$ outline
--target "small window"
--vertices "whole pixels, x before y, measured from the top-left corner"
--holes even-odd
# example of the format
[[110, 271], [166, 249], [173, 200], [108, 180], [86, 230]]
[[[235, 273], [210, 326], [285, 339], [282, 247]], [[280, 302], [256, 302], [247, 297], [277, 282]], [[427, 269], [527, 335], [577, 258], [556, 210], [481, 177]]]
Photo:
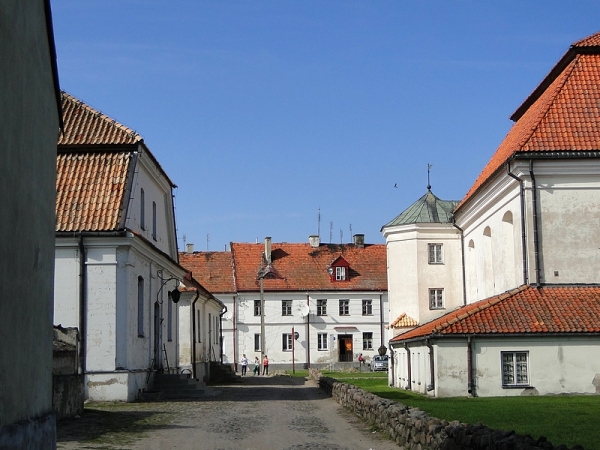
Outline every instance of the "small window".
[[371, 332], [364, 332], [363, 335], [363, 350], [372, 350], [373, 348], [373, 333]]
[[346, 280], [346, 267], [336, 267], [336, 281], [342, 281]]
[[145, 194], [144, 189], [140, 189], [140, 199], [141, 203], [140, 208], [140, 226], [142, 230], [145, 230]]
[[317, 338], [318, 336], [318, 350], [321, 351], [327, 350], [327, 333], [318, 333]]
[[254, 316], [260, 316], [261, 314], [261, 309], [260, 300], [254, 300]]
[[339, 315], [342, 316], [349, 316], [349, 299], [340, 299], [339, 302]]
[[363, 299], [362, 302], [362, 315], [372, 315], [372, 300], [370, 299]]
[[144, 278], [140, 276], [138, 278], [138, 325], [137, 323], [138, 329], [138, 337], [144, 337]]
[[444, 307], [444, 289], [429, 289], [429, 295], [430, 309], [443, 309]]
[[292, 314], [292, 300], [282, 300], [282, 316], [291, 316]]
[[502, 364], [502, 385], [506, 387], [517, 386], [526, 386], [530, 384], [529, 378], [528, 361], [528, 352], [501, 352]]
[[254, 334], [254, 351], [258, 352], [261, 351], [261, 345], [260, 347], [261, 339], [261, 335], [257, 333], [258, 334]]
[[319, 316], [323, 316], [327, 315], [327, 300], [325, 299], [318, 299], [317, 302], [317, 315]]
[[439, 244], [431, 243], [429, 245], [428, 243], [429, 253], [429, 264], [443, 264], [443, 244]]
[[152, 234], [153, 240], [157, 241], [157, 215], [156, 202], [153, 202], [152, 207]]
[[285, 334], [282, 334], [282, 350], [285, 351], [292, 351], [292, 343], [293, 339], [292, 334], [287, 333], [283, 333]]

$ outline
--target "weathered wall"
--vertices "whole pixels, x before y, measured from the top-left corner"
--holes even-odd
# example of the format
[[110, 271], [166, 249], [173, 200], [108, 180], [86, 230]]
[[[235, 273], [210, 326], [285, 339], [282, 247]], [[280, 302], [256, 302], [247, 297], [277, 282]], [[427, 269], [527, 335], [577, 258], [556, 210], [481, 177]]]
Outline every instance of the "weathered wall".
[[[317, 370], [310, 370], [310, 376], [318, 382], [320, 388], [324, 390], [343, 406], [351, 410], [359, 417], [367, 421], [386, 433], [404, 450], [470, 450], [507, 449], [532, 450], [540, 448], [546, 450], [564, 450], [568, 448], [562, 445], [555, 447], [543, 437], [535, 440], [528, 436], [517, 435], [512, 431], [493, 430], [481, 424], [471, 425], [454, 421], [440, 420], [429, 416], [419, 409], [379, 397], [352, 385], [338, 382], [334, 379], [321, 376]], [[576, 446], [572, 449], [584, 450], [581, 446]]]
[[0, 290], [0, 327], [3, 337], [0, 345], [0, 448], [53, 448], [55, 444], [55, 421], [52, 409], [52, 314], [53, 295], [56, 145], [59, 127], [59, 119], [43, 0], [29, 1], [7, 0], [0, 2], [0, 115], [0, 199]]

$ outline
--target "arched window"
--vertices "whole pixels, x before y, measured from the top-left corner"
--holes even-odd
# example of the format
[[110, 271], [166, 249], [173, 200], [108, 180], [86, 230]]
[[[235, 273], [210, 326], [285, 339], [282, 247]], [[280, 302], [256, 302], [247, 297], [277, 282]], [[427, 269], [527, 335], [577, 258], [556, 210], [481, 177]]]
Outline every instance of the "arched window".
[[138, 337], [144, 337], [144, 279], [141, 275], [138, 278], [138, 286], [137, 290], [138, 300]]
[[501, 269], [503, 276], [502, 280], [503, 282], [500, 287], [503, 291], [515, 287], [519, 284], [516, 280], [515, 251], [515, 241], [513, 221], [513, 215], [511, 211], [506, 211], [502, 219], [502, 239], [501, 243], [502, 247], [501, 260]]
[[481, 263], [483, 270], [482, 276], [480, 280], [484, 289], [481, 299], [488, 297], [494, 294], [495, 278], [493, 260], [494, 254], [493, 252], [491, 227], [486, 226], [483, 231], [484, 238], [482, 244], [482, 253], [481, 251], [482, 259]]
[[143, 187], [140, 191], [140, 226], [142, 230], [145, 230], [145, 193]]

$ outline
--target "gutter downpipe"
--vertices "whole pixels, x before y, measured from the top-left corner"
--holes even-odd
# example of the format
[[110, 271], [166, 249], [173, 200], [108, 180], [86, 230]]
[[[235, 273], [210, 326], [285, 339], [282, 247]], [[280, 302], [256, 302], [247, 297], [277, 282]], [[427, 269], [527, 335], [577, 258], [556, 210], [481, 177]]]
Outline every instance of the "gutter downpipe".
[[224, 310], [220, 313], [219, 317], [220, 335], [220, 364], [223, 365], [223, 329], [222, 325], [223, 321], [223, 316], [228, 310], [226, 305], [224, 305]]
[[407, 385], [405, 389], [408, 390], [412, 390], [411, 380], [412, 376], [411, 371], [411, 360], [410, 351], [407, 343], [404, 343], [404, 347], [407, 353]]
[[233, 297], [233, 319], [232, 317], [233, 323], [232, 337], [233, 351], [233, 362], [234, 372], [237, 372], [237, 349], [236, 345], [237, 325], [237, 297], [235, 294]]
[[434, 353], [432, 344], [431, 344], [429, 339], [425, 340], [426, 345], [429, 349], [430, 365], [430, 378], [431, 382], [427, 387], [427, 391], [435, 391], [435, 382], [434, 357]]
[[535, 178], [533, 170], [533, 160], [529, 159], [529, 171], [532, 183], [532, 208], [533, 212], [534, 254], [535, 264], [536, 282], [537, 286], [541, 284], [540, 275], [539, 250], [538, 226], [537, 205], [537, 191]]
[[391, 340], [389, 341], [388, 342], [388, 347], [390, 351], [391, 374], [391, 378], [392, 382], [388, 384], [392, 387], [394, 387], [395, 383], [395, 353], [393, 348], [391, 344]]
[[[308, 344], [306, 353], [307, 355], [307, 369], [310, 369], [311, 365], [310, 343], [310, 312], [309, 312], [306, 317], [306, 333], [307, 337], [306, 340]], [[310, 306], [310, 297], [307, 293], [307, 305]]]
[[467, 304], [466, 283], [466, 274], [465, 261], [464, 238], [464, 233], [463, 229], [456, 225], [454, 218], [453, 220], [453, 226], [460, 231], [461, 239], [461, 254], [462, 272], [462, 276], [463, 298], [463, 306]]
[[79, 324], [81, 340], [81, 368], [83, 377], [83, 381], [85, 384], [86, 364], [86, 360], [87, 356], [86, 352], [87, 338], [86, 340], [87, 328], [87, 322], [86, 295], [85, 297], [87, 280], [86, 273], [86, 254], [82, 234], [80, 231], [78, 240], [80, 269], [79, 292]]
[[468, 392], [472, 397], [476, 397], [475, 389], [474, 385], [473, 376], [473, 364], [472, 357], [473, 359], [472, 344], [472, 336], [467, 336], [467, 353], [468, 387]]
[[521, 221], [521, 240], [522, 250], [523, 280], [523, 284], [527, 284], [528, 280], [527, 258], [526, 245], [526, 238], [525, 215], [524, 186], [524, 180], [514, 174], [510, 170], [510, 162], [506, 162], [506, 168], [507, 174], [519, 182], [520, 190], [520, 199]]
[[196, 363], [196, 342], [197, 338], [196, 333], [197, 328], [196, 325], [196, 313], [195, 306], [200, 296], [199, 290], [196, 290], [196, 295], [192, 303], [191, 313], [192, 315], [192, 348], [191, 352], [192, 374], [194, 380], [197, 380]]

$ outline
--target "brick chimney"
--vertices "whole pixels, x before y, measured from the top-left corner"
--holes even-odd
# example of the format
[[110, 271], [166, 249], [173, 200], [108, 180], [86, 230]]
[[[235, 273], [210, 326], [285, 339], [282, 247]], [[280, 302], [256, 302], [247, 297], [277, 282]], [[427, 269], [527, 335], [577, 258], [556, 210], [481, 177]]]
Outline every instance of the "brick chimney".
[[311, 247], [315, 248], [319, 247], [320, 243], [320, 237], [317, 235], [312, 235], [310, 236], [309, 237], [309, 243]]
[[355, 246], [360, 248], [364, 248], [364, 234], [355, 234], [353, 237]]

